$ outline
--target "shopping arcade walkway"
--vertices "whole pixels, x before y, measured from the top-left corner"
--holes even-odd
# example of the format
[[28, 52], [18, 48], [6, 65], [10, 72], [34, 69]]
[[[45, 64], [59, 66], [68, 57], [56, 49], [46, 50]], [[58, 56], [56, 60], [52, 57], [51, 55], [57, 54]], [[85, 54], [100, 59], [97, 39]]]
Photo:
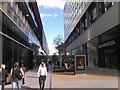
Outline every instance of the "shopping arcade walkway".
[[[102, 88], [101, 90], [104, 88], [106, 89], [104, 90], [119, 90], [117, 89], [118, 87], [118, 78], [115, 76], [102, 75], [98, 74], [93, 74], [85, 75], [87, 74], [78, 75], [74, 75], [70, 72], [62, 72], [52, 73], [52, 69], [50, 69], [48, 73], [48, 76], [47, 76], [45, 88], [47, 88], [49, 90], [56, 88], [63, 88], [61, 89], [66, 88]], [[26, 82], [25, 85], [22, 86], [23, 89], [21, 90], [34, 90], [38, 89], [39, 90], [39, 86], [37, 74], [37, 68], [32, 70], [31, 70], [27, 72], [26, 73], [26, 79], [25, 77]], [[12, 87], [11, 84], [9, 85], [7, 85], [6, 88], [10, 88]], [[90, 90], [95, 90], [93, 89], [92, 89]], [[98, 90], [99, 90], [99, 89], [97, 89]]]
[[[38, 89], [39, 90], [39, 80], [37, 74], [37, 69], [39, 68], [35, 68], [32, 70], [30, 70], [26, 72], [25, 77], [25, 83], [26, 84], [22, 85], [22, 90], [37, 90]], [[49, 88], [51, 88], [51, 84], [52, 80], [51, 82], [52, 74], [52, 69], [50, 69], [47, 75], [45, 86], [45, 88], [51, 89]], [[5, 88], [10, 89], [12, 88], [12, 84], [9, 84], [5, 86]]]

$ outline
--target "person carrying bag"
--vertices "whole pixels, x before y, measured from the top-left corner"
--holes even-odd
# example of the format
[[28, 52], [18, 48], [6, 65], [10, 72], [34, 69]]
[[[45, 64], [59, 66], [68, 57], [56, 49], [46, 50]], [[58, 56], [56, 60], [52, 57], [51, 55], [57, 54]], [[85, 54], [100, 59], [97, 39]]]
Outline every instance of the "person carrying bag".
[[12, 86], [13, 90], [15, 90], [17, 88], [20, 90], [21, 90], [21, 82], [23, 75], [23, 71], [20, 69], [19, 64], [17, 61], [14, 65], [15, 66], [11, 69], [12, 79]]

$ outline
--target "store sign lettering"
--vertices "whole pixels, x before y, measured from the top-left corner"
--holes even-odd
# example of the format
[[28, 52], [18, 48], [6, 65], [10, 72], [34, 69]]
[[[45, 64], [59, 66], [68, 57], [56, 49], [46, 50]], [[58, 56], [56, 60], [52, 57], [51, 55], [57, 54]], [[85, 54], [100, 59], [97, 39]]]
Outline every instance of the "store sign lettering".
[[115, 44], [115, 41], [113, 40], [99, 45], [98, 44], [98, 48], [101, 48], [113, 45]]

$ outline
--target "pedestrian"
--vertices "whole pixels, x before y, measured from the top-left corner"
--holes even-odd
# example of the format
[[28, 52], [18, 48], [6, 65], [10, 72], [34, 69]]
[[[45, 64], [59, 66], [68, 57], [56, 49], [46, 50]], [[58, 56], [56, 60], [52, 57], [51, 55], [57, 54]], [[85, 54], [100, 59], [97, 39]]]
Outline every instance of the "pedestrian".
[[16, 62], [11, 70], [12, 78], [12, 86], [13, 90], [16, 90], [18, 87], [18, 90], [21, 90], [21, 80], [23, 77], [23, 72], [21, 68], [20, 67], [18, 62]]
[[2, 68], [0, 66], [0, 90], [2, 89]]
[[48, 60], [46, 64], [47, 71], [48, 73], [49, 68], [49, 64]]
[[25, 72], [26, 70], [23, 63], [21, 66], [21, 68], [23, 72], [22, 83], [23, 84], [25, 84]]
[[1, 87], [2, 89], [0, 90], [4, 90], [6, 81], [6, 79], [8, 75], [8, 73], [6, 69], [6, 65], [4, 64], [2, 64], [1, 67], [2, 79], [2, 80], [1, 84], [2, 82]]
[[68, 69], [68, 65], [65, 61], [65, 69]]
[[45, 82], [47, 74], [47, 70], [46, 66], [44, 62], [41, 62], [40, 66], [39, 64], [38, 72], [39, 82], [40, 90], [44, 90]]

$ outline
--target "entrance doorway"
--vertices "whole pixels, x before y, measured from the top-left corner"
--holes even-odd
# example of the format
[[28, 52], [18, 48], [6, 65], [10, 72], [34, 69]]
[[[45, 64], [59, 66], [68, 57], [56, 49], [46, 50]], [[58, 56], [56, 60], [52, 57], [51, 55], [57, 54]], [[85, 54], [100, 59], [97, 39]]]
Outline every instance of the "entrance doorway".
[[98, 66], [102, 68], [115, 69], [117, 69], [117, 54], [116, 50], [115, 45], [111, 45], [113, 46], [110, 46], [98, 49], [98, 58], [99, 56], [98, 62]]

